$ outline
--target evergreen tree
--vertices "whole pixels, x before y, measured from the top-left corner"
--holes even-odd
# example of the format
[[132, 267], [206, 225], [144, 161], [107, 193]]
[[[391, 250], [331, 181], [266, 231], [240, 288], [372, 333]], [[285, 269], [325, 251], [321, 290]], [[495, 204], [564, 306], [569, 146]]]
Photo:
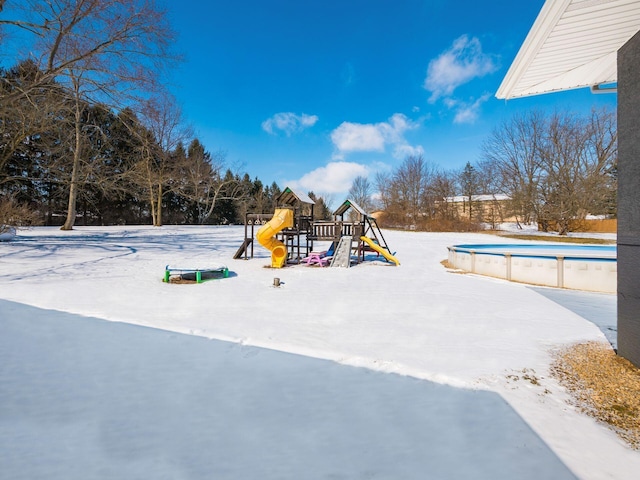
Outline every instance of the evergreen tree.
[[463, 195], [466, 199], [466, 206], [463, 206], [463, 211], [468, 209], [468, 216], [471, 221], [472, 217], [472, 208], [474, 195], [477, 195], [477, 174], [475, 169], [470, 162], [467, 162], [460, 176], [460, 179]]

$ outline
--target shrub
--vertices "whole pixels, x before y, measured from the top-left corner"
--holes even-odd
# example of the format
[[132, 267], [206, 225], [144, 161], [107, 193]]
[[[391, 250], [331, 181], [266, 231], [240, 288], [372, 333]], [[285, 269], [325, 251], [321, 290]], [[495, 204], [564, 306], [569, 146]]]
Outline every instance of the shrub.
[[40, 215], [25, 204], [17, 202], [13, 196], [5, 196], [0, 198], [0, 233], [5, 233], [16, 227], [22, 227], [36, 225], [41, 223]]

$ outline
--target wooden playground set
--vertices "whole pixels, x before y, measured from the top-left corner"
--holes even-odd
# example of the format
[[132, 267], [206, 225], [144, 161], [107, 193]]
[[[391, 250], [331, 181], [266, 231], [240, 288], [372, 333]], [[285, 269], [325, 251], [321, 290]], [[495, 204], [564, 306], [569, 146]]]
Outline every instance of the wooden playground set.
[[[333, 220], [314, 220], [314, 201], [308, 196], [294, 191], [288, 186], [276, 200], [277, 206], [273, 215], [254, 213], [248, 213], [245, 217], [244, 241], [234, 255], [234, 259], [248, 259], [254, 257], [254, 238], [262, 246], [271, 252], [271, 268], [281, 268], [291, 264], [300, 264], [337, 267], [348, 267], [365, 261], [367, 252], [373, 252], [392, 264], [399, 265], [399, 261], [391, 252], [374, 217], [369, 215], [353, 201], [345, 200], [333, 214]], [[320, 242], [330, 242], [330, 247], [325, 250], [313, 249]]]

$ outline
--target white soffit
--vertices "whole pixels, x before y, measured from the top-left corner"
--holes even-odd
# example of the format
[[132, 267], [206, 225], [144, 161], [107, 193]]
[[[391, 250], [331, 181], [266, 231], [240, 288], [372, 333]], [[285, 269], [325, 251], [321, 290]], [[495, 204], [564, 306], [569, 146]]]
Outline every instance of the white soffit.
[[507, 99], [615, 82], [617, 81], [617, 50], [640, 30], [640, 0], [546, 0], [536, 20], [496, 94], [498, 99]]

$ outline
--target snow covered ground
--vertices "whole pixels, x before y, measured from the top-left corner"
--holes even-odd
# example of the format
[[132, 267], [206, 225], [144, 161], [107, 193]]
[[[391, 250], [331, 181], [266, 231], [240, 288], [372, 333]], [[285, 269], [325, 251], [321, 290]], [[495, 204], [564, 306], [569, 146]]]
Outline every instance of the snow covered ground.
[[[0, 471], [17, 473], [7, 478], [29, 478], [20, 459], [48, 449], [46, 444], [29, 447], [34, 439], [61, 438], [40, 466], [46, 470], [81, 440], [108, 436], [113, 430], [37, 417], [24, 400], [37, 394], [43, 405], [51, 405], [50, 394], [63, 408], [52, 416], [85, 418], [88, 404], [95, 410], [87, 418], [116, 416], [124, 429], [129, 422], [137, 427], [131, 441], [118, 446], [112, 439], [101, 452], [78, 450], [80, 457], [100, 459], [75, 466], [100, 465], [102, 474], [74, 476], [62, 467], [59, 478], [124, 478], [117, 465], [131, 467], [128, 478], [143, 478], [153, 462], [153, 478], [202, 478], [224, 459], [234, 458], [243, 447], [269, 444], [274, 436], [259, 436], [255, 430], [291, 433], [274, 441], [291, 449], [285, 457], [247, 447], [242, 461], [228, 466], [214, 478], [488, 478], [542, 478], [627, 479], [640, 472], [640, 453], [627, 448], [611, 431], [570, 407], [565, 391], [547, 374], [554, 349], [576, 342], [607, 339], [601, 330], [560, 299], [524, 285], [448, 271], [439, 263], [446, 258], [448, 244], [510, 241], [481, 234], [454, 234], [384, 231], [386, 240], [402, 264], [398, 267], [375, 259], [349, 269], [297, 266], [276, 270], [269, 268], [269, 252], [256, 245], [253, 260], [232, 260], [243, 239], [243, 227], [142, 227], [79, 227], [69, 232], [43, 227], [20, 231], [12, 242], [0, 243], [0, 372]], [[226, 407], [241, 404], [248, 390], [235, 391], [242, 384], [262, 386], [253, 397], [278, 398], [256, 406], [268, 415], [229, 415], [206, 420], [234, 441], [194, 444], [205, 450], [185, 452], [190, 435], [181, 431], [178, 411], [185, 412], [184, 429], [196, 431], [201, 405], [227, 398]], [[229, 266], [228, 278], [190, 285], [163, 284], [164, 266], [190, 268]], [[166, 409], [175, 439], [162, 447], [141, 402], [160, 415]], [[212, 380], [201, 367], [221, 362], [209, 348], [238, 355], [232, 367], [217, 370], [211, 388], [193, 393], [193, 385]], [[305, 432], [291, 429], [310, 416], [302, 407], [312, 404], [325, 413], [317, 418], [335, 427], [326, 431], [314, 424]], [[598, 306], [606, 296], [579, 292], [570, 297], [574, 307]], [[317, 450], [313, 439], [333, 434], [335, 451]], [[78, 384], [95, 386], [69, 398], [56, 389], [60, 381], [72, 392]], [[177, 338], [181, 346], [165, 359], [162, 354], [167, 338]], [[348, 439], [355, 436], [369, 438], [365, 456]], [[127, 457], [126, 452], [137, 452], [143, 459], [150, 448], [155, 452], [148, 464]], [[321, 380], [335, 368], [346, 368], [343, 380]], [[375, 378], [375, 387], [362, 387], [355, 372]], [[363, 411], [358, 429], [339, 429]], [[299, 365], [284, 384], [278, 373]], [[253, 372], [270, 367], [266, 384]], [[384, 386], [404, 379], [412, 385]], [[157, 397], [171, 395], [174, 400], [158, 403]], [[92, 377], [109, 378], [108, 388]], [[443, 399], [438, 408], [424, 399]], [[175, 400], [175, 390], [192, 392]], [[63, 372], [66, 368], [75, 372], [71, 382]], [[64, 345], [65, 357], [51, 343]], [[288, 416], [274, 405], [287, 405]], [[177, 470], [175, 462], [194, 468]], [[391, 454], [383, 445], [397, 445]], [[281, 287], [274, 287], [274, 277], [280, 278]]]

